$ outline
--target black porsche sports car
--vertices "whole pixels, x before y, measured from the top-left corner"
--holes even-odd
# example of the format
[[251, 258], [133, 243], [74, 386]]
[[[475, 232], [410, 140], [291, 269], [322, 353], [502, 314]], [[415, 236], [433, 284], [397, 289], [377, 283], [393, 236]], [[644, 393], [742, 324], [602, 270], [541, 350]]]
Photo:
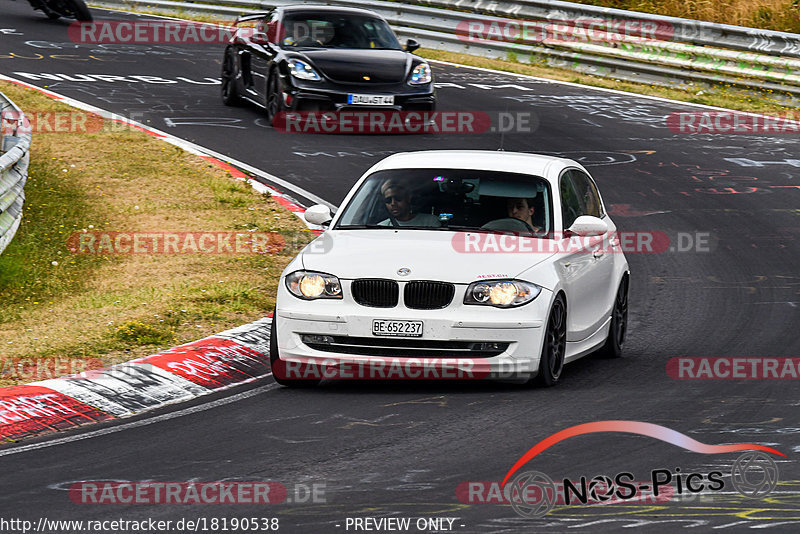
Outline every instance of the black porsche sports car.
[[225, 105], [236, 105], [244, 99], [266, 108], [268, 120], [273, 121], [281, 111], [337, 111], [347, 109], [376, 109], [406, 111], [434, 111], [435, 95], [431, 68], [425, 60], [411, 53], [420, 46], [411, 38], [402, 46], [387, 22], [377, 14], [363, 9], [305, 5], [279, 7], [270, 12], [242, 17], [237, 21], [237, 29], [225, 51], [222, 72], [222, 98]]

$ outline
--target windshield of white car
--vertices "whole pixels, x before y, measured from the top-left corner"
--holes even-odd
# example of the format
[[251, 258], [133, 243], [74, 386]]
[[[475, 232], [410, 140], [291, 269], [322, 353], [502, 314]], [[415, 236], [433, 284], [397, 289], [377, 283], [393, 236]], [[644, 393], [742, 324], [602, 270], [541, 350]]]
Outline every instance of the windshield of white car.
[[462, 231], [509, 233], [545, 238], [552, 232], [553, 224], [551, 189], [546, 179], [531, 175], [493, 171], [437, 168], [433, 169], [401, 169], [378, 171], [367, 178], [345, 206], [334, 229], [384, 229]]
[[401, 45], [389, 26], [381, 19], [366, 16], [329, 13], [309, 13], [285, 16], [281, 30], [280, 43], [282, 48], [313, 48], [402, 50]]

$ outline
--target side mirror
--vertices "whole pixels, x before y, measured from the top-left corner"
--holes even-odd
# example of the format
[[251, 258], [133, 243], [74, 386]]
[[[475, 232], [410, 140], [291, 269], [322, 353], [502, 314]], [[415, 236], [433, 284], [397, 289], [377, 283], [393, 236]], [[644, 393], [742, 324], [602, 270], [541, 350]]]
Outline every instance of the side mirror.
[[421, 47], [420, 43], [414, 39], [408, 39], [406, 42], [405, 46], [405, 50], [408, 52], [413, 52]]
[[332, 219], [332, 215], [329, 207], [321, 204], [317, 204], [308, 208], [304, 213], [305, 220], [312, 224], [324, 226], [329, 225]]
[[603, 235], [609, 231], [608, 224], [601, 219], [593, 216], [584, 215], [577, 218], [568, 230], [568, 231], [580, 236], [584, 236]]

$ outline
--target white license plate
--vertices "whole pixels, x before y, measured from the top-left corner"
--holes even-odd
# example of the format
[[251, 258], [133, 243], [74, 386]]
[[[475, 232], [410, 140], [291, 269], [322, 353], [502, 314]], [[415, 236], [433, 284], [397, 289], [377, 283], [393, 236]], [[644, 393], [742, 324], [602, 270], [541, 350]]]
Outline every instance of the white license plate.
[[374, 319], [372, 325], [372, 333], [376, 336], [420, 337], [423, 335], [423, 321], [385, 320]]
[[381, 106], [388, 105], [394, 105], [394, 95], [374, 95], [352, 94], [348, 94], [348, 104]]

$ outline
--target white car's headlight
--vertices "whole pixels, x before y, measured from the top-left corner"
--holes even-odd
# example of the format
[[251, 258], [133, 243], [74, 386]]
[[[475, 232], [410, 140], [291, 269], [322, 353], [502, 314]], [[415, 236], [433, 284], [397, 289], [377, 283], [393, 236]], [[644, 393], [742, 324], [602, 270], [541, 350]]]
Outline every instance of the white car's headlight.
[[432, 78], [430, 66], [426, 63], [421, 63], [414, 68], [410, 77], [409, 82], [411, 84], [425, 84], [430, 83]]
[[309, 81], [317, 81], [322, 80], [320, 76], [310, 65], [303, 61], [296, 59], [289, 59], [288, 63], [291, 75], [299, 79]]
[[541, 293], [541, 288], [534, 284], [519, 280], [476, 281], [468, 286], [464, 300], [464, 304], [479, 305], [485, 305], [503, 308], [517, 307], [526, 304], [536, 298]]
[[340, 281], [337, 277], [329, 274], [307, 271], [296, 271], [286, 276], [286, 285], [289, 291], [297, 297], [305, 300], [322, 299], [342, 299], [342, 293]]

